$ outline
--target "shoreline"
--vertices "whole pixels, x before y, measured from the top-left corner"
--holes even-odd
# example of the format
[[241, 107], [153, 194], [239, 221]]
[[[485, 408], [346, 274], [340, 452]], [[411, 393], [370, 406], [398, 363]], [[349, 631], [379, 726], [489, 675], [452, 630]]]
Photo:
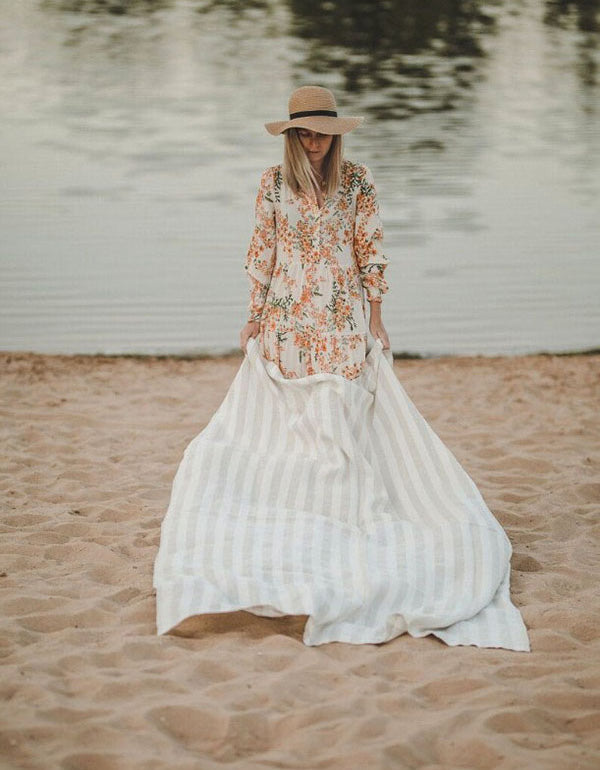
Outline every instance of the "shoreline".
[[[241, 359], [244, 355], [238, 347], [228, 351], [217, 353], [89, 353], [47, 353], [23, 350], [11, 351], [0, 350], [0, 360], [12, 357], [24, 358], [29, 357], [51, 358], [68, 360], [89, 359], [171, 360], [192, 361], [218, 361], [226, 359], [237, 358]], [[503, 354], [454, 354], [450, 353], [442, 354], [421, 354], [406, 352], [392, 352], [393, 360], [436, 361], [467, 360], [493, 360], [516, 359], [583, 357], [600, 355], [600, 347], [578, 349], [555, 352], [542, 350], [536, 352]]]

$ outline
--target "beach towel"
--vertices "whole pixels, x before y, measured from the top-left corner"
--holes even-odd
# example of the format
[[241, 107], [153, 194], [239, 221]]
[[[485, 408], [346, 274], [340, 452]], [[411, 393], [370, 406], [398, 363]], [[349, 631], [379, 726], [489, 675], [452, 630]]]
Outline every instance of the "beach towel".
[[261, 356], [257, 338], [249, 338], [244, 359], [224, 399], [206, 427], [187, 445], [173, 481], [170, 502], [162, 523], [160, 543], [154, 566], [153, 584], [156, 590], [157, 634], [166, 634], [191, 615], [242, 610], [263, 616], [307, 615], [302, 642], [312, 646], [332, 642], [383, 643], [405, 633], [417, 638], [433, 634], [448, 645], [472, 645], [530, 652], [529, 638], [519, 609], [512, 603], [510, 593], [511, 542], [487, 506], [477, 486], [413, 404], [394, 371], [392, 353], [377, 339], [367, 354], [363, 374], [354, 380], [326, 372], [286, 380], [277, 365]]

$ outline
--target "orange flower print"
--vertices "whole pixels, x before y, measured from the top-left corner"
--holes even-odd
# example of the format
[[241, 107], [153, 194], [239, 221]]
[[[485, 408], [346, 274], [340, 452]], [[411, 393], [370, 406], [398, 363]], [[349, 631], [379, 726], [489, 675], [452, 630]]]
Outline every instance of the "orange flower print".
[[343, 160], [341, 185], [334, 195], [326, 197], [321, 209], [314, 199], [292, 193], [283, 182], [282, 164], [268, 168], [262, 173], [255, 203], [255, 221], [245, 262], [250, 289], [248, 320], [259, 321], [259, 342], [264, 358], [276, 364], [285, 378], [297, 378], [324, 372], [338, 374], [348, 379], [359, 377], [364, 369], [367, 339], [366, 300], [380, 301], [389, 288], [383, 274], [389, 262], [382, 249], [383, 233], [374, 181], [370, 170], [366, 165]]

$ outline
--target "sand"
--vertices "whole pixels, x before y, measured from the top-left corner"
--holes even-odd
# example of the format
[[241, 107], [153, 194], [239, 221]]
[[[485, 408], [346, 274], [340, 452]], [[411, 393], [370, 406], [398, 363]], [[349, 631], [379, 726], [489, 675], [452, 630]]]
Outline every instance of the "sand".
[[511, 594], [529, 630], [532, 652], [447, 645], [433, 636], [415, 639], [406, 634], [381, 645], [331, 644], [308, 648], [300, 641], [306, 616], [270, 620], [244, 612], [195, 617], [178, 626], [177, 635], [156, 636], [152, 570], [173, 478], [187, 443], [203, 428], [222, 400], [240, 364], [241, 358], [196, 359], [59, 356], [0, 353], [2, 462], [0, 487], [2, 492], [0, 739], [2, 767], [78, 770], [125, 770], [239, 768], [437, 768], [583, 770], [600, 767], [600, 558], [600, 356], [466, 357], [395, 361], [395, 369], [410, 398], [474, 480], [513, 543]]

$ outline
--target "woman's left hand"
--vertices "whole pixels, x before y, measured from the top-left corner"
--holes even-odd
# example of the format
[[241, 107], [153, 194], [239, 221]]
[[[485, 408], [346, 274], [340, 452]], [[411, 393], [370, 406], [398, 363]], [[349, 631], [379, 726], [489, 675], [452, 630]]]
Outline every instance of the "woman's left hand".
[[384, 349], [390, 348], [389, 338], [381, 319], [381, 302], [371, 302], [370, 305], [371, 310], [370, 313], [369, 330], [374, 339], [381, 339]]

